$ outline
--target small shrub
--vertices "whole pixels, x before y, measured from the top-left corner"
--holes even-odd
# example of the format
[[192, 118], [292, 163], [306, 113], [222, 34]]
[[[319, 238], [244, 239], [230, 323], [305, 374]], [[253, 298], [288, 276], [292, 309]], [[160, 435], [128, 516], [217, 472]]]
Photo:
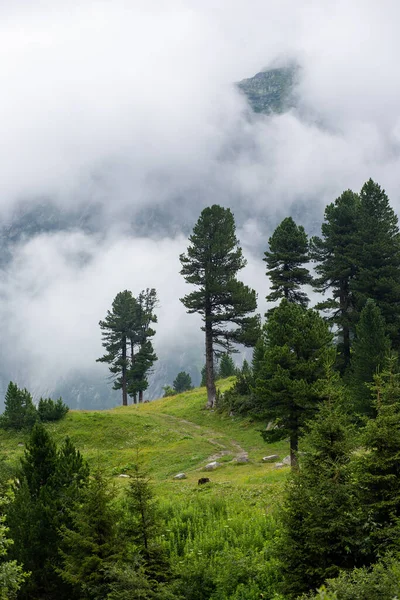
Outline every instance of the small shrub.
[[66, 415], [70, 408], [63, 402], [60, 397], [56, 402], [49, 398], [46, 399], [40, 398], [38, 405], [38, 414], [42, 422], [57, 421], [61, 419]]

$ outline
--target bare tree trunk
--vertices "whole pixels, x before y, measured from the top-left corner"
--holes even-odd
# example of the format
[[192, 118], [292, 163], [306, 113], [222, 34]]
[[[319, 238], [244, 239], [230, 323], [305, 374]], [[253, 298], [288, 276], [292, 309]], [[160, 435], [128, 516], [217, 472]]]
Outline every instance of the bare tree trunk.
[[212, 324], [207, 318], [207, 314], [206, 313], [205, 328], [205, 335], [206, 357], [206, 377], [207, 399], [207, 408], [214, 408], [216, 401], [216, 391], [214, 373], [213, 339]]
[[123, 406], [128, 406], [127, 395], [127, 359], [126, 339], [124, 336], [122, 346], [122, 390]]
[[139, 392], [139, 404], [142, 403], [143, 403], [143, 392], [141, 389]]
[[296, 431], [297, 432], [292, 432], [290, 438], [290, 463], [292, 468], [294, 469], [298, 469], [298, 432]]

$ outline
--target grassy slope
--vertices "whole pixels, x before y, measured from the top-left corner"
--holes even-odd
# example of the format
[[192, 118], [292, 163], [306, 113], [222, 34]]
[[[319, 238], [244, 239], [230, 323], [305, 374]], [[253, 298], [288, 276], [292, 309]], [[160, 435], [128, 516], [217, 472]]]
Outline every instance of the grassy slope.
[[[273, 465], [262, 463], [260, 459], [267, 454], [279, 454], [282, 459], [289, 451], [286, 442], [270, 446], [264, 443], [259, 432], [260, 424], [246, 419], [224, 415], [204, 409], [206, 395], [203, 387], [192, 391], [138, 406], [121, 407], [105, 411], [71, 411], [62, 422], [48, 425], [58, 444], [68, 435], [91, 465], [99, 464], [122, 485], [127, 481], [116, 476], [129, 471], [139, 452], [141, 461], [149, 472], [162, 496], [188, 491], [196, 486], [198, 478], [207, 475], [220, 489], [233, 488], [244, 493], [246, 488], [261, 490], [282, 483], [288, 468], [276, 470]], [[17, 445], [26, 441], [22, 434], [0, 431], [0, 454], [4, 454], [15, 463], [23, 452], [23, 446]], [[208, 474], [203, 471], [204, 464], [216, 459], [223, 463], [222, 467]], [[244, 452], [248, 453], [249, 463], [236, 464], [234, 458]], [[183, 471], [187, 474], [187, 481], [173, 481], [173, 475]], [[222, 391], [231, 385], [230, 379], [219, 382]]]

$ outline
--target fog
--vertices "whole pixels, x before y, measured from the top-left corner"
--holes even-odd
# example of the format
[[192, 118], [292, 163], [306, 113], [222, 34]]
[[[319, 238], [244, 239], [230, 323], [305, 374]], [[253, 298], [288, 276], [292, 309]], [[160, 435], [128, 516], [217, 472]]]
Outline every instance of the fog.
[[[185, 0], [120, 2], [28, 2], [0, 2], [0, 109], [2, 142], [0, 148], [0, 217], [7, 229], [23, 202], [24, 210], [45, 200], [64, 210], [95, 211], [97, 226], [91, 233], [75, 227], [22, 239], [9, 249], [12, 258], [3, 271], [0, 287], [0, 321], [2, 328], [2, 370], [34, 390], [53, 388], [58, 379], [77, 369], [92, 370], [94, 377], [104, 377], [107, 369], [94, 361], [102, 352], [98, 322], [104, 316], [118, 290], [131, 289], [135, 295], [144, 287], [156, 287], [160, 298], [155, 346], [161, 360], [203, 344], [198, 317], [186, 314], [178, 298], [190, 290], [179, 274], [179, 254], [186, 249], [186, 237], [203, 207], [215, 203], [231, 207], [238, 218], [238, 231], [248, 262], [242, 278], [257, 290], [262, 314], [268, 287], [262, 255], [275, 223], [292, 211], [310, 232], [321, 218], [325, 206], [347, 188], [358, 190], [370, 176], [384, 187], [397, 210], [400, 203], [400, 80], [397, 74], [400, 42], [397, 30], [400, 8], [396, 1], [362, 1], [326, 3], [308, 0], [278, 1], [205, 1]], [[232, 84], [267, 67], [283, 65], [294, 59], [300, 66], [296, 108], [283, 115], [250, 117], [247, 102]], [[153, 210], [159, 217], [152, 225]]]

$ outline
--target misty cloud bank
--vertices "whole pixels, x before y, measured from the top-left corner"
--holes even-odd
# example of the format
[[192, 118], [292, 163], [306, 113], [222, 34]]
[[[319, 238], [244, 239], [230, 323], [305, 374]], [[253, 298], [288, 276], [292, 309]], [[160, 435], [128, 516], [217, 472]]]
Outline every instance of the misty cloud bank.
[[[325, 205], [347, 188], [359, 189], [370, 176], [384, 186], [396, 209], [400, 204], [400, 80], [397, 75], [399, 4], [394, 1], [341, 1], [331, 4], [314, 1], [224, 1], [219, 3], [190, 1], [40, 2], [33, 4], [20, 0], [0, 6], [0, 111], [2, 127], [0, 194], [0, 217], [7, 230], [20, 210], [45, 202], [65, 211], [89, 214], [92, 226], [82, 230], [76, 222], [62, 230], [22, 238], [7, 250], [11, 253], [0, 282], [0, 319], [2, 331], [2, 371], [35, 390], [52, 390], [59, 379], [79, 370], [93, 372], [93, 377], [105, 378], [107, 369], [93, 361], [102, 353], [98, 324], [119, 290], [157, 287], [160, 299], [155, 347], [164, 364], [173, 353], [184, 363], [194, 347], [203, 350], [198, 318], [187, 314], [178, 300], [188, 289], [179, 273], [179, 254], [186, 249], [186, 238], [202, 208], [215, 202], [232, 208], [237, 216], [240, 237], [249, 264], [242, 277], [258, 291], [261, 313], [266, 309], [263, 299], [268, 291], [262, 254], [274, 225], [290, 211], [310, 232], [321, 219]], [[292, 59], [300, 65], [297, 108], [279, 116], [251, 115], [245, 99], [232, 84], [267, 67], [281, 65]]]

